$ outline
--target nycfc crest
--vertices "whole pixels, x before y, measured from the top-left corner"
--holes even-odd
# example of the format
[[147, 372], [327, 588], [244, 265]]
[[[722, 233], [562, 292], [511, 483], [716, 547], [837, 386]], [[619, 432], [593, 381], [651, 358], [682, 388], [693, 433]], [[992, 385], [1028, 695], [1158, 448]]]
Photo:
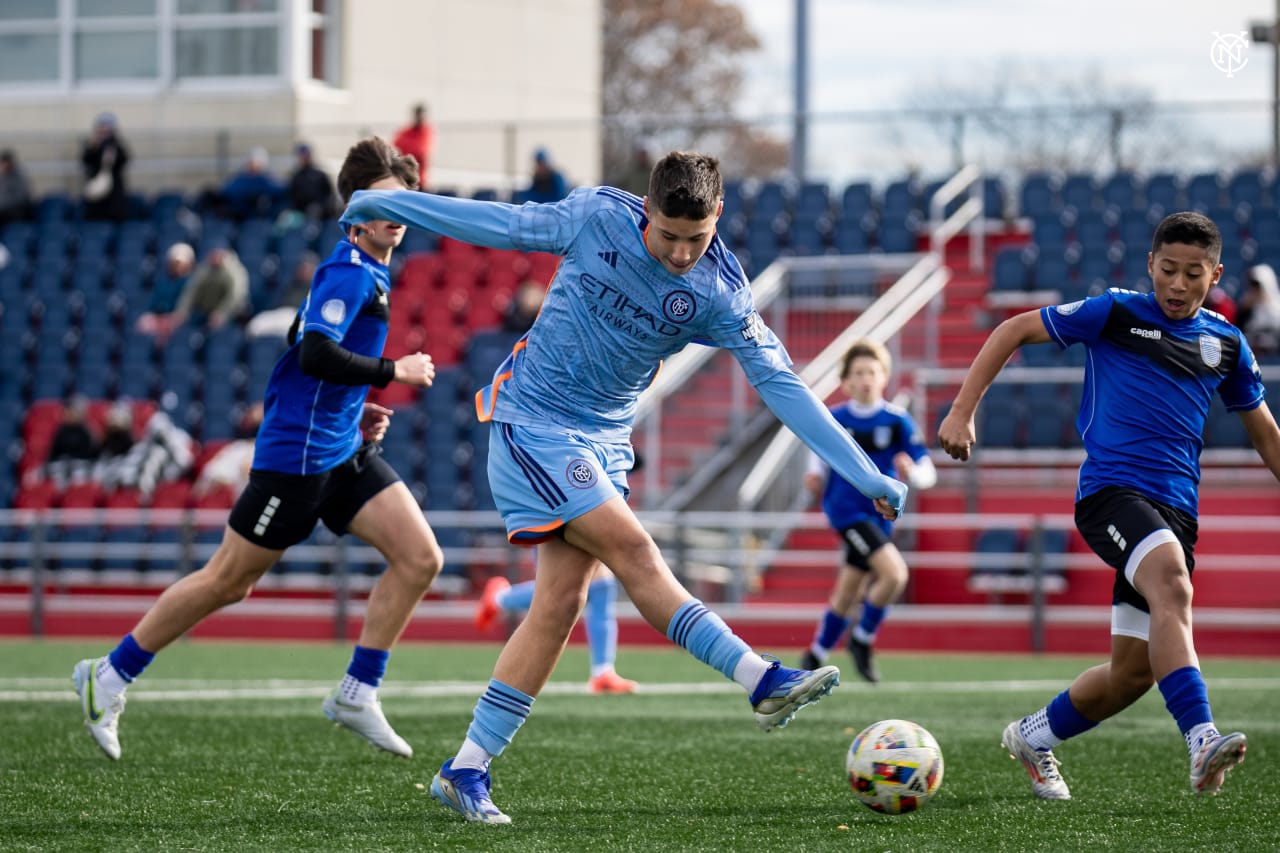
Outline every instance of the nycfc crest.
[[674, 323], [683, 324], [688, 322], [695, 316], [696, 308], [693, 295], [689, 292], [684, 290], [677, 290], [670, 293], [665, 299], [663, 305], [664, 316]]
[[587, 460], [580, 458], [572, 459], [566, 469], [566, 476], [570, 485], [579, 489], [586, 489], [592, 487], [596, 481], [596, 473], [594, 468]]
[[1201, 356], [1203, 361], [1207, 366], [1216, 368], [1220, 365], [1222, 357], [1221, 341], [1216, 337], [1209, 335], [1201, 335], [1199, 338], [1199, 347]]

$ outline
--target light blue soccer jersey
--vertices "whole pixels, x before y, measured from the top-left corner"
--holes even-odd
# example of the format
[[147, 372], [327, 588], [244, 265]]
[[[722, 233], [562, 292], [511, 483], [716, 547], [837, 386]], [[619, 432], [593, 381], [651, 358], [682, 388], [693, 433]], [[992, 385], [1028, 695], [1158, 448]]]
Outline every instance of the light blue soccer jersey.
[[470, 243], [493, 248], [548, 252], [562, 257], [536, 322], [476, 399], [479, 418], [528, 427], [556, 426], [604, 443], [628, 441], [640, 393], [651, 383], [663, 360], [691, 342], [715, 344], [732, 352], [748, 378], [779, 418], [846, 478], [870, 494], [886, 497], [900, 511], [907, 487], [879, 472], [794, 373], [785, 348], [756, 312], [748, 283], [734, 255], [714, 236], [706, 253], [685, 275], [671, 274], [648, 250], [643, 237], [648, 224], [640, 198], [610, 187], [578, 188], [561, 202], [516, 206], [406, 191], [357, 191], [342, 218], [345, 225], [379, 218], [425, 228]]
[[1202, 436], [1212, 395], [1218, 392], [1229, 411], [1253, 410], [1266, 396], [1255, 359], [1243, 335], [1221, 315], [1203, 308], [1193, 317], [1175, 321], [1165, 317], [1153, 295], [1115, 289], [1082, 301], [1041, 309], [1041, 318], [1052, 339], [1062, 347], [1081, 342], [1088, 350], [1077, 426], [1088, 454], [1079, 474], [1077, 501], [1109, 485], [1126, 486], [1196, 516], [1198, 507], [1199, 458], [1203, 447]]
[[[487, 216], [477, 207], [460, 239], [486, 246], [552, 253], [563, 256], [534, 325], [476, 400], [481, 418], [528, 426], [560, 425], [604, 441], [625, 440], [630, 434], [639, 394], [651, 383], [662, 361], [696, 339], [712, 342], [732, 352], [754, 385], [791, 366], [790, 357], [755, 311], [751, 291], [739, 263], [718, 237], [691, 271], [681, 276], [669, 272], [647, 251], [643, 233], [648, 224], [640, 198], [611, 187], [577, 188], [562, 201], [550, 204], [486, 205], [504, 209], [501, 217]], [[431, 204], [430, 195], [419, 203]]]
[[319, 379], [303, 372], [298, 359], [303, 334], [315, 331], [332, 339], [346, 349], [361, 356], [381, 357], [386, 340], [389, 316], [389, 269], [344, 239], [317, 269], [307, 299], [301, 307], [296, 337], [274, 366], [265, 394], [263, 422], [255, 442], [254, 469], [306, 476], [327, 471], [346, 461], [363, 444], [359, 426], [369, 386], [340, 384]]

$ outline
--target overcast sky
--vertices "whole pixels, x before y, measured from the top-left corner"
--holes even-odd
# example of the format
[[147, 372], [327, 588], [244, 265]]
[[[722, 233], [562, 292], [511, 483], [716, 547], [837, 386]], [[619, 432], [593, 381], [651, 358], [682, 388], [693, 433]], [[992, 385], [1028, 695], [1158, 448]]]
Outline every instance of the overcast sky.
[[[1271, 20], [1278, 0], [1216, 0], [1160, 2], [1153, 0], [1072, 0], [1068, 3], [1039, 0], [979, 0], [967, 3], [938, 0], [809, 0], [811, 32], [810, 107], [816, 114], [903, 107], [905, 96], [934, 80], [963, 80], [1010, 58], [1060, 69], [1098, 69], [1114, 83], [1141, 86], [1159, 102], [1252, 102], [1258, 104], [1248, 121], [1233, 113], [1231, 122], [1217, 114], [1224, 135], [1236, 138], [1241, 146], [1267, 150], [1270, 144], [1269, 103], [1272, 95], [1273, 51], [1268, 45], [1251, 45], [1243, 52], [1244, 65], [1229, 75], [1215, 66], [1211, 53], [1219, 36], [1237, 36], [1252, 23]], [[793, 0], [737, 0], [765, 47], [749, 61], [748, 93], [740, 112], [747, 117], [783, 113], [792, 109], [790, 71], [793, 43]], [[816, 139], [810, 150], [816, 167], [839, 175], [878, 167], [873, 163], [855, 164]]]

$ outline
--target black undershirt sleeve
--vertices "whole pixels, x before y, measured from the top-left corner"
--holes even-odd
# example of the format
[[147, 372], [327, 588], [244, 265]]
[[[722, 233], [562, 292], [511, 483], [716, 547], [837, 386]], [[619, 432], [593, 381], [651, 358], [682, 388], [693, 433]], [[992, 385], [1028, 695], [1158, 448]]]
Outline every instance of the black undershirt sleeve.
[[395, 362], [391, 359], [358, 355], [344, 348], [330, 338], [318, 332], [307, 332], [303, 336], [299, 352], [299, 363], [302, 370], [310, 376], [326, 381], [348, 385], [370, 385], [381, 388], [386, 387], [394, 378]]

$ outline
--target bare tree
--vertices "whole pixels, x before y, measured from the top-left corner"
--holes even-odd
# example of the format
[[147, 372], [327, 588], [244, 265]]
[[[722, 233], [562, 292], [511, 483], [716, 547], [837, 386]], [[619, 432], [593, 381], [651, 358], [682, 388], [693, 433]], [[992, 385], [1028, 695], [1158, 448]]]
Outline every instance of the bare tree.
[[1135, 167], [1137, 159], [1156, 161], [1187, 142], [1185, 136], [1164, 132], [1150, 91], [1108, 77], [1095, 67], [1072, 73], [1047, 64], [1005, 60], [986, 68], [931, 81], [906, 97], [903, 102], [956, 151], [971, 160], [978, 150], [987, 169], [1021, 173], [1034, 170], [1097, 171], [1103, 164], [1117, 170]]
[[749, 30], [741, 8], [720, 0], [606, 0], [604, 13], [602, 111], [605, 121], [602, 173], [611, 182], [630, 172], [635, 146], [642, 143], [661, 151], [675, 148], [701, 150], [720, 157], [728, 174], [765, 174], [787, 164], [786, 144], [744, 125], [734, 117], [734, 106], [743, 86], [743, 57], [761, 47], [758, 38]]

